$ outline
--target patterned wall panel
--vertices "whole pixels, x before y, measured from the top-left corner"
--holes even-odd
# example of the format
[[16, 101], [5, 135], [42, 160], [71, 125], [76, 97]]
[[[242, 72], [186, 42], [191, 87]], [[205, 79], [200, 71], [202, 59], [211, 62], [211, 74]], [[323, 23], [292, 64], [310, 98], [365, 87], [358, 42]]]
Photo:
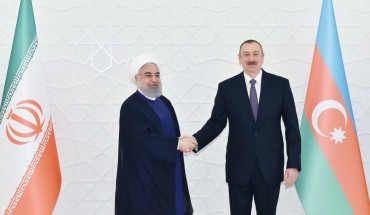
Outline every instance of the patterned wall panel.
[[[33, 2], [40, 47], [38, 51], [43, 56], [51, 107], [63, 177], [62, 189], [54, 214], [58, 215], [71, 214], [81, 215], [90, 214], [101, 215], [114, 214], [115, 179], [117, 162], [119, 106], [136, 88], [129, 83], [126, 71], [129, 61], [142, 52], [152, 52], [159, 58], [163, 76], [164, 94], [171, 99], [178, 116], [182, 133], [191, 134], [197, 131], [209, 117], [218, 83], [242, 71], [238, 63], [237, 56], [240, 43], [249, 38], [260, 40], [266, 53], [264, 67], [267, 71], [289, 78], [292, 86], [299, 118], [302, 114], [322, 1], [284, 0], [204, 0], [200, 1], [182, 0], [140, 0], [105, 0], [83, 1], [67, 0], [51, 1], [42, 0]], [[370, 185], [370, 39], [370, 3], [366, 0], [333, 0], [342, 50], [367, 180]], [[226, 129], [215, 141], [199, 154], [187, 154], [185, 158], [187, 174], [195, 215], [229, 215], [228, 189], [225, 180], [225, 150], [228, 130]], [[7, 68], [19, 5], [19, 1], [0, 0], [0, 87], [2, 91]], [[286, 190], [282, 187], [277, 213], [287, 215], [305, 214], [294, 188]]]

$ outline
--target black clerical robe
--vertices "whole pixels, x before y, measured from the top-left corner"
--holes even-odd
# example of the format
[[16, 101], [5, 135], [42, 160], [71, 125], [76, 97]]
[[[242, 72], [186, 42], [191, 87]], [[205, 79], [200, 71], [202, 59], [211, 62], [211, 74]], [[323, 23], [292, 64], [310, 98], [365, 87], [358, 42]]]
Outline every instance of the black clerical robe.
[[[120, 114], [119, 149], [116, 188], [115, 215], [176, 215], [175, 190], [175, 179], [176, 157], [179, 153], [177, 149], [178, 137], [180, 135], [178, 123], [175, 112], [169, 100], [162, 95], [160, 98], [173, 116], [176, 136], [166, 135], [162, 128], [160, 119], [153, 109], [142, 97], [138, 91], [127, 99], [122, 105]], [[183, 163], [184, 163], [181, 153], [181, 165], [184, 202], [184, 215], [193, 214]]]

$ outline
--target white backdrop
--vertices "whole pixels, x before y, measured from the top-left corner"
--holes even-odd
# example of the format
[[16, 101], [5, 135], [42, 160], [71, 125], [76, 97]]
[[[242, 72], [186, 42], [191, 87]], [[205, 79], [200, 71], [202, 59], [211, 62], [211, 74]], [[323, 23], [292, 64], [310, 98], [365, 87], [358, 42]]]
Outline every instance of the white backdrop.
[[[237, 59], [239, 44], [245, 40], [252, 38], [261, 42], [266, 54], [263, 69], [288, 78], [292, 86], [299, 118], [302, 114], [321, 8], [322, 0], [193, 0], [55, 0], [33, 0], [37, 30], [39, 37], [39, 51], [43, 56], [51, 107], [62, 173], [62, 187], [54, 215], [76, 214], [81, 215], [89, 214], [104, 215], [113, 214], [117, 155], [118, 124], [120, 104], [136, 89], [130, 83], [125, 72], [129, 61], [142, 52], [151, 52], [158, 56], [163, 76], [164, 94], [171, 99], [178, 116], [182, 133], [192, 134], [202, 126], [210, 115], [217, 86], [219, 82], [242, 71]], [[370, 185], [370, 60], [370, 0], [333, 0], [345, 68], [355, 117], [367, 182]], [[228, 194], [224, 170], [227, 129], [217, 139], [198, 155], [190, 154], [184, 159], [195, 215], [229, 215]], [[0, 86], [2, 94], [19, 5], [19, 1], [0, 0]], [[294, 188], [286, 190], [282, 187], [277, 214], [297, 215], [305, 213]]]

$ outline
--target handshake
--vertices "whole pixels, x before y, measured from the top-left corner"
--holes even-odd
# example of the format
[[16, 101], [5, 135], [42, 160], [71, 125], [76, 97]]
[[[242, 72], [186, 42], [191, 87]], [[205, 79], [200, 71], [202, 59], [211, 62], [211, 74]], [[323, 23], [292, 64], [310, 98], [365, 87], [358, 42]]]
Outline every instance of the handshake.
[[184, 153], [186, 153], [190, 152], [198, 145], [197, 141], [193, 136], [185, 135], [181, 135], [179, 138], [178, 150]]

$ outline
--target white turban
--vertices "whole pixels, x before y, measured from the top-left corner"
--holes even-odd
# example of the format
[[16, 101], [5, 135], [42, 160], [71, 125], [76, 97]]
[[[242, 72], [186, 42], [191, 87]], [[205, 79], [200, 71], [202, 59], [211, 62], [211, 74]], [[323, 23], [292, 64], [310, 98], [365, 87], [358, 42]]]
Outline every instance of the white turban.
[[153, 63], [157, 65], [158, 65], [158, 61], [157, 60], [152, 54], [148, 53], [143, 53], [135, 58], [130, 64], [128, 68], [128, 72], [129, 78], [132, 83], [136, 85], [136, 82], [135, 77], [138, 73], [142, 66], [148, 63]]

